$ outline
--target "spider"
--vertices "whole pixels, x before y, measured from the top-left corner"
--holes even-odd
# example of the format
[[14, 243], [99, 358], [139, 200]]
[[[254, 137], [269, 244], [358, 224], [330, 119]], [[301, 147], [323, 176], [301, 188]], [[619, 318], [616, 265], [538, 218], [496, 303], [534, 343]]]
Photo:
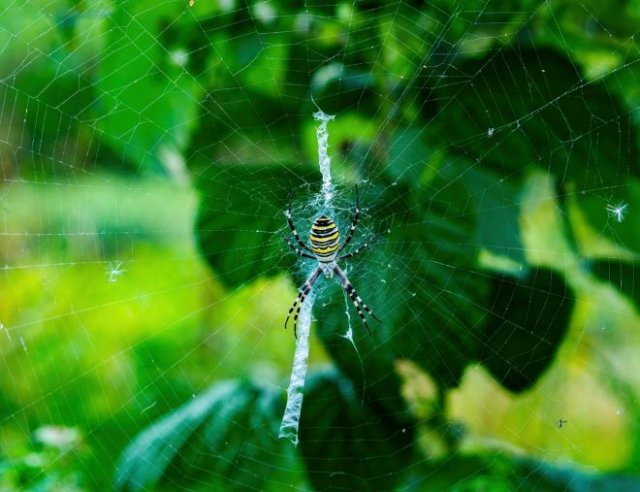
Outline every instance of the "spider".
[[326, 279], [330, 279], [335, 274], [344, 290], [354, 305], [361, 319], [370, 334], [370, 329], [362, 309], [370, 316], [380, 323], [380, 320], [367, 305], [363, 302], [344, 272], [337, 264], [337, 260], [341, 260], [354, 257], [368, 246], [366, 242], [361, 246], [349, 253], [338, 256], [340, 252], [346, 248], [352, 240], [359, 218], [359, 194], [356, 186], [356, 199], [354, 217], [346, 239], [340, 246], [340, 232], [334, 220], [330, 216], [322, 215], [316, 218], [312, 225], [310, 233], [310, 247], [301, 240], [291, 217], [292, 196], [285, 216], [298, 247], [283, 236], [290, 248], [299, 255], [303, 257], [317, 260], [318, 265], [310, 275], [299, 290], [298, 295], [288, 312], [285, 324], [285, 329], [294, 310], [294, 334], [297, 339], [297, 322], [302, 305], [320, 275], [324, 274]]

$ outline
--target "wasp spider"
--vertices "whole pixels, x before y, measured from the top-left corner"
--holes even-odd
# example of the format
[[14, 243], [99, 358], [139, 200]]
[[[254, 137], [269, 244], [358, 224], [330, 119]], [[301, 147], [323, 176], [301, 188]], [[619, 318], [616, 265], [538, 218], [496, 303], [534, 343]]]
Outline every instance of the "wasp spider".
[[311, 227], [310, 238], [311, 247], [306, 245], [300, 238], [291, 217], [291, 201], [286, 213], [287, 221], [298, 247], [283, 236], [290, 248], [302, 257], [318, 260], [318, 265], [299, 290], [297, 298], [289, 310], [285, 323], [285, 329], [293, 313], [294, 325], [294, 333], [297, 337], [297, 322], [302, 305], [318, 278], [323, 273], [328, 280], [335, 274], [344, 290], [354, 305], [366, 328], [371, 332], [363, 311], [380, 323], [380, 321], [369, 307], [363, 302], [344, 272], [337, 264], [338, 260], [350, 258], [358, 254], [368, 246], [366, 242], [361, 246], [350, 252], [339, 256], [340, 252], [346, 248], [352, 240], [359, 218], [359, 194], [356, 186], [356, 200], [354, 217], [345, 241], [340, 246], [340, 232], [334, 220], [326, 215], [322, 215], [315, 219]]

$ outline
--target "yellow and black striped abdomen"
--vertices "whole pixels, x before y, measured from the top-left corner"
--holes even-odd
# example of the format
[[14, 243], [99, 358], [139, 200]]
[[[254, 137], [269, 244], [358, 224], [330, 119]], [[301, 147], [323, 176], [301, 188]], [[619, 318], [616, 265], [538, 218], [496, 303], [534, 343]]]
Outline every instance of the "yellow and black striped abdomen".
[[319, 262], [328, 263], [334, 260], [339, 246], [339, 238], [340, 234], [337, 226], [331, 218], [323, 215], [317, 218], [313, 223], [310, 235], [311, 248]]

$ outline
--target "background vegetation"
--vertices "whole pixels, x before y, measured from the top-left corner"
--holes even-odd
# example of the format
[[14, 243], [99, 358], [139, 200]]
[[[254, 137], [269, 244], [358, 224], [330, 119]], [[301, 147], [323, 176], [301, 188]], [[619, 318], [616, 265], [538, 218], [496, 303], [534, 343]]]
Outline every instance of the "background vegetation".
[[[197, 489], [502, 490], [638, 490], [640, 455], [638, 261], [640, 230], [633, 216], [640, 207], [638, 140], [640, 9], [634, 1], [501, 1], [298, 2], [170, 1], [31, 0], [0, 5], [0, 488], [10, 490]], [[307, 383], [298, 449], [276, 437], [295, 340], [279, 327], [306, 269], [286, 251], [279, 234], [291, 190], [296, 190], [295, 216], [310, 218], [309, 197], [320, 188], [311, 98], [327, 112], [339, 114], [329, 130], [334, 173], [340, 189], [338, 221], [348, 223], [353, 184], [360, 183], [364, 225], [376, 238], [376, 248], [356, 264], [349, 276], [385, 320], [371, 335], [356, 329], [357, 358], [342, 334], [346, 327], [344, 306], [336, 285], [321, 292], [328, 299], [312, 328], [312, 370]]]

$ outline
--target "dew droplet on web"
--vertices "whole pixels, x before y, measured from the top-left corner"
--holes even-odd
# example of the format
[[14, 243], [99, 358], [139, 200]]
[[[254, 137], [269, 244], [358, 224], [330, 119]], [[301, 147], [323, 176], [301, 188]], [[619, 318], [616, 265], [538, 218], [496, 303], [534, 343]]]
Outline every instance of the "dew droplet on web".
[[488, 128], [487, 132], [487, 136], [490, 137], [494, 136], [495, 128], [491, 127], [492, 128]]
[[607, 204], [605, 208], [606, 211], [609, 216], [614, 218], [620, 224], [625, 218], [626, 211], [628, 204], [621, 202], [616, 205], [611, 204]]
[[127, 271], [122, 268], [122, 261], [115, 264], [110, 262], [107, 266], [107, 271], [108, 279], [109, 283], [115, 283], [121, 275]]

